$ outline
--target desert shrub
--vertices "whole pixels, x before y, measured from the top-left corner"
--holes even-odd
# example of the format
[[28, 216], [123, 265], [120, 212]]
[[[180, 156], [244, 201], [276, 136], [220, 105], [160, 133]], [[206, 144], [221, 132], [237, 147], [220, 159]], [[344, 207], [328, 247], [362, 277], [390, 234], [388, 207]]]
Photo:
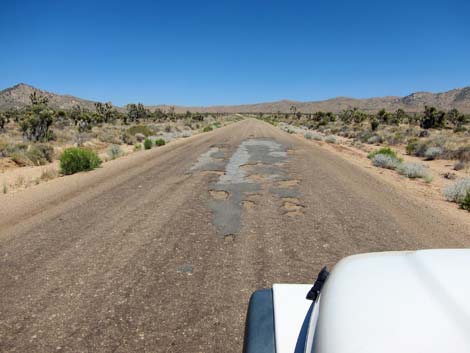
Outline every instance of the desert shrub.
[[457, 162], [454, 166], [453, 169], [456, 171], [462, 170], [466, 168], [466, 164], [463, 162], [459, 162], [461, 161]]
[[295, 132], [295, 130], [293, 128], [289, 127], [285, 130], [285, 131], [290, 134], [294, 134]]
[[460, 147], [456, 150], [447, 150], [443, 152], [442, 158], [447, 159], [453, 159], [466, 163], [470, 162], [470, 146], [463, 146], [461, 147]]
[[12, 154], [17, 153], [24, 153], [28, 149], [28, 145], [23, 143], [16, 144], [4, 143], [0, 143], [0, 158], [5, 157], [10, 157]]
[[45, 144], [36, 144], [35, 147], [37, 149], [41, 152], [44, 157], [48, 162], [52, 162], [54, 159], [54, 154], [55, 156], [54, 149], [51, 145]]
[[143, 146], [144, 144], [144, 149], [147, 150], [151, 149], [153, 146], [153, 141], [147, 138], [144, 141]]
[[370, 121], [371, 129], [372, 131], [376, 131], [379, 126], [380, 123], [379, 120], [374, 118]]
[[376, 154], [372, 159], [372, 164], [377, 167], [388, 169], [392, 169], [393, 170], [397, 168], [400, 163], [400, 161], [396, 158], [383, 154]]
[[406, 153], [409, 155], [414, 155], [416, 150], [417, 150], [419, 143], [417, 138], [414, 138], [409, 140], [406, 146]]
[[44, 144], [35, 144], [30, 146], [28, 150], [24, 153], [27, 158], [35, 165], [43, 165], [49, 162], [53, 161], [54, 154], [54, 150], [52, 146]]
[[220, 128], [221, 126], [221, 124], [218, 120], [217, 122], [215, 122], [211, 125], [215, 128]]
[[425, 155], [426, 160], [433, 160], [437, 158], [443, 153], [443, 149], [440, 147], [430, 147], [426, 150]]
[[373, 135], [371, 132], [367, 131], [362, 131], [358, 133], [357, 134], [355, 138], [364, 143], [368, 141]]
[[112, 159], [115, 159], [119, 157], [123, 154], [123, 152], [120, 146], [115, 144], [113, 144], [108, 148], [107, 152], [108, 156]]
[[60, 159], [60, 166], [62, 174], [68, 175], [83, 171], [87, 171], [92, 170], [100, 166], [101, 161], [96, 153], [90, 150], [76, 147], [71, 147], [73, 148], [68, 148], [61, 154]]
[[464, 178], [457, 181], [453, 184], [444, 189], [443, 193], [446, 200], [459, 203], [463, 200], [470, 191], [470, 177], [466, 177], [468, 178]]
[[467, 131], [467, 129], [463, 126], [457, 126], [459, 127], [455, 127], [453, 130], [454, 133], [458, 133]]
[[315, 132], [306, 132], [304, 135], [304, 136], [306, 139], [319, 141], [323, 140], [323, 136], [322, 135]]
[[108, 129], [103, 129], [103, 130], [96, 134], [96, 138], [97, 138], [101, 141], [110, 144], [121, 144], [123, 141], [122, 135], [120, 131]]
[[375, 136], [372, 136], [367, 139], [367, 143], [370, 144], [380, 144], [382, 142], [382, 138], [379, 136], [377, 135], [373, 135]]
[[323, 136], [323, 135], [317, 133], [313, 133], [312, 136], [313, 140], [320, 141], [322, 141], [324, 137]]
[[47, 162], [43, 154], [39, 149], [34, 146], [31, 146], [31, 147], [25, 154], [28, 159], [35, 165], [37, 166], [46, 164]]
[[461, 208], [470, 212], [470, 191], [467, 191], [465, 196], [459, 203], [460, 208]]
[[403, 175], [409, 178], [413, 179], [418, 178], [422, 178], [429, 182], [432, 180], [432, 176], [427, 168], [420, 164], [407, 162], [405, 163], [401, 163], [397, 168], [398, 172]]
[[31, 160], [27, 157], [25, 152], [23, 151], [19, 152], [15, 152], [10, 155], [11, 160], [20, 167], [29, 166], [32, 164]]
[[141, 144], [137, 144], [135, 145], [134, 146], [134, 151], [140, 151], [142, 149], [142, 145]]
[[395, 151], [394, 151], [388, 147], [383, 147], [368, 154], [368, 158], [371, 159], [372, 159], [377, 155], [385, 155], [395, 159], [399, 161], [401, 160], [397, 155]]
[[324, 140], [325, 142], [334, 144], [335, 142], [336, 144], [336, 137], [333, 135], [329, 135], [325, 137]]
[[207, 125], [209, 126], [204, 127], [203, 132], [209, 132], [213, 130], [212, 126], [211, 125]]
[[165, 143], [166, 143], [164, 139], [160, 138], [158, 139], [156, 139], [155, 142], [155, 146], [157, 146], [157, 147], [165, 145]]
[[131, 135], [134, 136], [139, 133], [140, 134], [142, 134], [147, 137], [148, 136], [152, 135], [152, 131], [148, 126], [144, 125], [136, 125], [129, 127], [130, 128], [126, 131]]

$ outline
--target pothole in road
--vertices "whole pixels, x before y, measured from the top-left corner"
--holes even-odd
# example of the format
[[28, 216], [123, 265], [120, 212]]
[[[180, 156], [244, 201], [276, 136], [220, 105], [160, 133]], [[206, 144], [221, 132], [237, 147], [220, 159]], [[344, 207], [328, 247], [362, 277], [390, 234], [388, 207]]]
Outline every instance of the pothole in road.
[[212, 176], [210, 177], [215, 176], [219, 176], [224, 175], [224, 172], [222, 171], [213, 170], [210, 170], [206, 171], [202, 171], [201, 174], [203, 175]]
[[276, 186], [279, 188], [289, 188], [295, 186], [297, 186], [300, 182], [301, 181], [296, 179], [292, 179], [290, 180], [284, 180], [277, 182]]
[[265, 182], [270, 180], [270, 176], [269, 175], [259, 174], [250, 174], [248, 177], [251, 181], [259, 183]]
[[283, 198], [282, 201], [283, 199], [282, 207], [285, 212], [284, 214], [288, 216], [296, 216], [303, 215], [305, 206], [301, 204], [299, 199], [295, 198]]
[[235, 241], [236, 235], [234, 234], [227, 234], [223, 236], [224, 242], [229, 243], [231, 243]]
[[256, 202], [252, 200], [244, 200], [242, 203], [245, 208], [250, 209], [254, 208], [256, 206]]
[[288, 211], [284, 214], [287, 216], [292, 217], [302, 216], [305, 214], [301, 211]]
[[228, 192], [224, 190], [209, 190], [209, 192], [212, 198], [216, 200], [226, 200], [229, 196], [229, 192]]
[[293, 202], [292, 202], [287, 201], [283, 202], [283, 208], [288, 211], [298, 211], [304, 208], [304, 206]]

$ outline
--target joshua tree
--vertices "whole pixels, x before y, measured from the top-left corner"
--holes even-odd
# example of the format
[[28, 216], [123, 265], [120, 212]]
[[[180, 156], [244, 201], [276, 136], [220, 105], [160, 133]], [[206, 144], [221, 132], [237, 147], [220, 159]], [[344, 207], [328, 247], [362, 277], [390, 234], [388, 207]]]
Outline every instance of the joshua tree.
[[9, 117], [5, 114], [0, 112], [0, 133], [5, 131], [5, 126], [9, 121]]
[[295, 115], [297, 111], [297, 107], [295, 105], [291, 105], [290, 110], [291, 114], [295, 116]]
[[48, 107], [48, 101], [47, 97], [41, 96], [35, 92], [30, 95], [31, 104], [27, 109], [24, 115], [20, 121], [20, 127], [23, 134], [23, 138], [35, 142], [48, 140], [52, 138], [52, 134], [50, 128], [53, 122], [54, 111]]
[[112, 121], [115, 120], [116, 115], [116, 111], [113, 107], [112, 103], [110, 102], [105, 103], [97, 102], [95, 105], [96, 112], [98, 116], [100, 121], [107, 123]]
[[425, 106], [425, 111], [423, 117], [421, 118], [420, 125], [422, 129], [437, 128], [444, 127], [446, 119], [446, 113], [442, 111], [438, 111], [435, 107]]

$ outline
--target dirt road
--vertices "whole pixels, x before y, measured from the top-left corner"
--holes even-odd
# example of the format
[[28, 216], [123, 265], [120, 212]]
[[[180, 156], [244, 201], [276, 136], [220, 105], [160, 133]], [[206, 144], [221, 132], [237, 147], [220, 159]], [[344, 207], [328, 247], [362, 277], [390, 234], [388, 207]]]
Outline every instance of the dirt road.
[[241, 352], [244, 319], [249, 293], [258, 288], [271, 286], [275, 282], [311, 282], [323, 264], [331, 265], [344, 256], [361, 252], [442, 247], [465, 247], [470, 245], [470, 229], [401, 194], [397, 190], [338, 157], [262, 122], [246, 120], [221, 129], [116, 161], [97, 171], [55, 180], [24, 192], [0, 196], [0, 352]]

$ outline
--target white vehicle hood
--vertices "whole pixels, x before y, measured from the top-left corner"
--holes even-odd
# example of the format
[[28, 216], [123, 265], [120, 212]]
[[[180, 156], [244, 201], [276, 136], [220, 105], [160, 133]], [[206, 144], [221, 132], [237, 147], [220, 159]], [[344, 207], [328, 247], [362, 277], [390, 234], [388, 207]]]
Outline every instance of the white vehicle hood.
[[275, 333], [276, 353], [294, 353], [298, 337], [303, 323], [312, 301], [307, 300], [306, 296], [313, 284], [273, 284], [273, 299], [275, 327]]
[[414, 252], [396, 252], [359, 255], [346, 258], [336, 265], [323, 289], [319, 309], [319, 317], [316, 328], [313, 352], [318, 353], [445, 353], [470, 353], [470, 250], [461, 250], [426, 250]]

